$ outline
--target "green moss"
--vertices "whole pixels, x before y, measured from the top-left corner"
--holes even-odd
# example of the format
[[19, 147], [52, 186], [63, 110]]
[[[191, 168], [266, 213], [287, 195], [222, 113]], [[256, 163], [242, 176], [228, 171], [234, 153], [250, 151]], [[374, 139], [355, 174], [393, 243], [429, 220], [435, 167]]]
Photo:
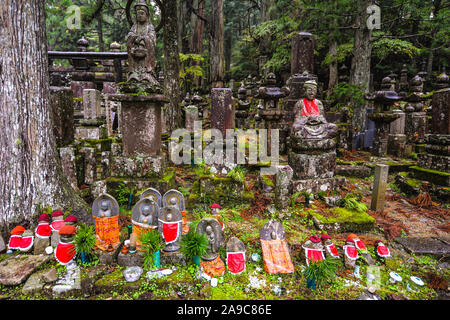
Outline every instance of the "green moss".
[[248, 190], [250, 191], [245, 191], [242, 193], [242, 197], [246, 200], [252, 200], [254, 199], [254, 195], [252, 191]]
[[416, 166], [411, 166], [410, 169], [420, 171], [425, 173], [429, 173], [445, 177], [450, 177], [450, 173], [429, 169]]
[[358, 224], [369, 223], [374, 223], [376, 220], [365, 212], [361, 212], [353, 210], [349, 210], [345, 208], [337, 207], [332, 210], [332, 211], [330, 216], [324, 216], [313, 210], [310, 210], [309, 213], [323, 223], [354, 223]]

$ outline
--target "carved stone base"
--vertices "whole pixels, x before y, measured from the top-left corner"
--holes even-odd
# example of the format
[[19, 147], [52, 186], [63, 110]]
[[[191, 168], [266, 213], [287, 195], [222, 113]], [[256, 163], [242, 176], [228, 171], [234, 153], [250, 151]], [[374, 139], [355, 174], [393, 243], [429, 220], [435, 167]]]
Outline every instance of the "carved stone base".
[[305, 191], [313, 192], [311, 193], [323, 192], [336, 189], [340, 186], [345, 185], [347, 182], [346, 178], [342, 177], [333, 177], [335, 178], [316, 179], [294, 180], [293, 183], [293, 193]]
[[288, 163], [292, 168], [294, 172], [294, 178], [301, 179], [333, 178], [336, 165], [336, 151], [334, 150], [324, 152], [318, 152], [317, 154], [307, 153], [309, 154], [304, 153], [300, 154], [292, 152], [293, 151], [289, 152], [288, 157]]

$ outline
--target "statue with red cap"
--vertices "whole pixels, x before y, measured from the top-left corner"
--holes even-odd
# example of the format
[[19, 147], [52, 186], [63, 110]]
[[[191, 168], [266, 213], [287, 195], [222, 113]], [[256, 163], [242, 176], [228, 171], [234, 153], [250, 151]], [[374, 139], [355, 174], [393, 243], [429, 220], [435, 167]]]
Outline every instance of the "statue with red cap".
[[222, 217], [219, 213], [219, 210], [222, 209], [220, 205], [216, 203], [214, 203], [210, 206], [211, 212], [211, 214], [217, 219], [221, 226], [222, 230], [226, 229], [225, 228], [225, 226], [223, 222]]
[[305, 251], [305, 255], [307, 266], [311, 262], [321, 261], [325, 259], [324, 248], [322, 244], [321, 240], [322, 239], [317, 236], [311, 236], [302, 246], [302, 247]]
[[334, 258], [339, 258], [339, 256], [336, 245], [333, 243], [330, 236], [326, 234], [324, 234], [321, 236], [321, 240], [325, 250], [326, 256]]
[[65, 265], [72, 261], [75, 257], [76, 253], [76, 247], [73, 242], [73, 238], [76, 232], [76, 228], [72, 225], [64, 225], [59, 231], [60, 239], [58, 243], [54, 252], [55, 258], [61, 265]]

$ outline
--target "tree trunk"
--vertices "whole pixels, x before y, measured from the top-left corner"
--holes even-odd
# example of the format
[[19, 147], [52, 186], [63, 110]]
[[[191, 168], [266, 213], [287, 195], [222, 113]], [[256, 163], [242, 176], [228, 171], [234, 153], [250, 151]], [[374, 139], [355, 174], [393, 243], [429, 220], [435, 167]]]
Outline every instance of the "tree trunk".
[[104, 48], [103, 31], [103, 27], [102, 14], [100, 13], [97, 18], [98, 23], [97, 25], [97, 29], [99, 41], [99, 50], [100, 52], [104, 52], [105, 51]]
[[0, 223], [2, 230], [8, 232], [13, 225], [27, 221], [36, 223], [38, 215], [46, 208], [70, 210], [82, 221], [89, 221], [91, 217], [87, 214], [88, 210], [87, 204], [75, 193], [63, 172], [56, 145], [49, 103], [49, 81], [44, 2], [28, 0], [1, 0], [0, 5], [0, 194]]
[[164, 61], [164, 68], [165, 72], [164, 83], [165, 95], [168, 97], [169, 101], [164, 111], [166, 126], [166, 130], [169, 132], [181, 126], [180, 94], [179, 63], [178, 30], [178, 20], [176, 14], [170, 14], [178, 12], [177, 7], [177, 0], [165, 0], [163, 2], [165, 18], [165, 23], [163, 27]]
[[[193, 12], [191, 14], [191, 39], [190, 44], [191, 52], [197, 54], [202, 54], [203, 46], [203, 39], [204, 25], [206, 23]], [[204, 17], [205, 0], [193, 0], [192, 6], [200, 16]], [[198, 88], [200, 85], [200, 80], [198, 76], [194, 76], [193, 83], [194, 81], [194, 86]], [[195, 65], [199, 65], [199, 61], [194, 61], [193, 64]]]
[[335, 38], [331, 36], [329, 48], [329, 53], [331, 60], [329, 68], [329, 75], [328, 92], [328, 96], [331, 96], [333, 90], [336, 86], [338, 81], [338, 64], [336, 60], [337, 52], [337, 43]]
[[[358, 8], [359, 14], [356, 15], [355, 27], [356, 27], [354, 44], [350, 74], [350, 83], [359, 87], [363, 92], [367, 93], [369, 89], [371, 60], [371, 49], [372, 51], [371, 39], [372, 31], [367, 28], [366, 22], [368, 18], [368, 14], [366, 12], [366, 8], [374, 2], [371, 0], [358, 0]], [[352, 100], [351, 104], [354, 112], [352, 124], [358, 133], [365, 130], [366, 104], [360, 105], [356, 105]]]
[[223, 0], [211, 0], [211, 6], [212, 10], [210, 28], [210, 66], [211, 88], [219, 88], [223, 87], [224, 73], [224, 23], [223, 4]]

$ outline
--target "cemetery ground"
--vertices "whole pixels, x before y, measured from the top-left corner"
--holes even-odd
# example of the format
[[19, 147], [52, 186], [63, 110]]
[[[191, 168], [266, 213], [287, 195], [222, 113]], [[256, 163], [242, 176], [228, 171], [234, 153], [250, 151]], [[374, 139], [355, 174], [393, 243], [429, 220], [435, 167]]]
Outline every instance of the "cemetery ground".
[[[341, 263], [335, 278], [314, 290], [307, 288], [306, 280], [302, 272], [306, 265], [302, 245], [311, 235], [322, 235], [317, 217], [321, 217], [323, 222], [335, 221], [337, 216], [326, 202], [329, 197], [353, 194], [370, 208], [371, 189], [374, 174], [364, 178], [347, 177], [347, 184], [338, 190], [316, 194], [308, 207], [305, 201], [305, 194], [294, 194], [289, 207], [283, 210], [276, 209], [274, 205], [274, 194], [267, 180], [265, 190], [259, 187], [258, 168], [245, 170], [245, 190], [249, 195], [247, 201], [234, 201], [232, 195], [221, 195], [223, 204], [221, 214], [225, 226], [224, 233], [227, 240], [234, 235], [246, 245], [246, 270], [237, 276], [227, 272], [218, 279], [218, 285], [213, 287], [208, 280], [198, 277], [198, 267], [191, 262], [184, 265], [161, 265], [162, 269], [171, 268], [174, 272], [161, 278], [149, 280], [143, 275], [137, 282], [127, 282], [122, 275], [125, 268], [114, 263], [108, 265], [101, 263], [98, 258], [88, 264], [78, 263], [81, 268], [81, 288], [61, 296], [52, 293], [52, 282], [44, 283], [32, 290], [24, 290], [33, 275], [47, 273], [55, 268], [57, 276], [63, 275], [67, 270], [52, 258], [37, 268], [27, 280], [17, 286], [0, 286], [0, 300], [40, 300], [65, 299], [94, 300], [255, 300], [354, 300], [367, 291], [366, 271], [368, 266], [361, 256], [356, 263], [360, 266], [359, 277], [344, 267], [342, 247], [349, 232], [344, 228], [337, 232], [328, 232], [339, 251]], [[398, 173], [391, 169], [388, 181], [385, 210], [381, 213], [368, 210], [368, 215], [347, 213], [356, 222], [365, 222], [374, 227], [353, 230], [364, 242], [380, 270], [380, 282], [375, 294], [383, 300], [429, 300], [449, 298], [448, 283], [450, 276], [447, 253], [438, 250], [421, 250], [407, 245], [410, 238], [431, 239], [448, 245], [449, 217], [448, 204], [424, 200], [424, 194], [406, 194], [395, 182]], [[261, 229], [271, 218], [281, 222], [286, 232], [286, 238], [295, 272], [288, 274], [269, 274], [265, 272], [259, 238]], [[198, 168], [185, 166], [172, 168], [176, 174], [170, 177], [187, 199], [187, 221], [192, 225], [210, 214], [209, 204], [219, 201], [212, 194], [198, 193], [194, 187], [200, 178]], [[370, 154], [361, 152], [357, 154], [346, 153], [338, 158], [337, 164], [370, 163]], [[382, 240], [390, 248], [391, 258], [380, 260], [373, 251], [375, 240]], [[122, 222], [130, 221], [131, 211], [127, 209], [127, 204], [118, 197], [121, 207], [120, 218]], [[425, 286], [412, 286], [409, 280], [412, 275], [424, 280]], [[389, 280], [392, 270], [400, 275], [404, 281], [392, 283]], [[16, 253], [12, 255], [0, 254], [0, 260], [19, 258], [25, 254]], [[221, 261], [226, 261], [226, 248], [220, 248]], [[251, 256], [256, 253], [259, 257], [259, 261], [252, 261]], [[126, 234], [126, 225], [120, 233]], [[120, 194], [123, 190], [115, 190]]]

